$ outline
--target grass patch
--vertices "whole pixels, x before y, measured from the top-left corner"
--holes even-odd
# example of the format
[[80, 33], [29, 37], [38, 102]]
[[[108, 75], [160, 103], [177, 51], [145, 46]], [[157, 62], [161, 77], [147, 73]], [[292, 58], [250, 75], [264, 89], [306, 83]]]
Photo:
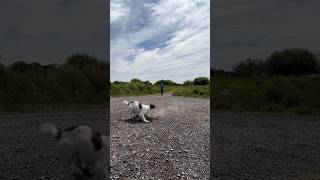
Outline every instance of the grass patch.
[[176, 88], [173, 92], [173, 95], [176, 96], [188, 97], [203, 98], [209, 98], [210, 96], [210, 86], [208, 85], [204, 86], [180, 86]]
[[214, 105], [213, 108], [217, 110], [249, 111], [298, 114], [320, 114], [320, 76], [265, 76], [267, 77], [260, 76], [256, 77], [252, 76], [248, 77], [222, 76], [222, 75], [213, 77], [214, 86], [210, 89], [213, 95], [212, 100]]

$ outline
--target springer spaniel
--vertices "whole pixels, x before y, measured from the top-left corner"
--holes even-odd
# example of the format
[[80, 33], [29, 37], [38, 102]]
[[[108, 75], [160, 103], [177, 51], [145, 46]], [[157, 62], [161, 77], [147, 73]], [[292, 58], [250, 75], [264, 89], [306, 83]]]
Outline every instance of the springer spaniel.
[[151, 104], [149, 105], [143, 104], [137, 101], [133, 101], [129, 103], [127, 100], [124, 100], [123, 103], [127, 105], [128, 105], [128, 111], [132, 117], [132, 115], [135, 115], [135, 118], [140, 117], [140, 119], [144, 122], [148, 123], [149, 121], [145, 118], [145, 114], [152, 110], [153, 109], [155, 109], [155, 105]]
[[68, 180], [72, 180], [76, 179], [74, 174], [71, 171], [71, 166], [74, 162], [82, 173], [82, 176], [89, 177], [96, 180], [102, 180], [107, 178], [106, 158], [104, 156], [106, 151], [104, 149], [106, 145], [103, 141], [104, 136], [98, 131], [94, 131], [91, 127], [83, 125], [72, 126], [62, 131], [59, 131], [54, 124], [46, 123], [41, 126], [42, 130], [49, 133], [59, 140], [57, 147], [57, 151], [60, 157], [63, 161], [64, 173], [64, 179]]

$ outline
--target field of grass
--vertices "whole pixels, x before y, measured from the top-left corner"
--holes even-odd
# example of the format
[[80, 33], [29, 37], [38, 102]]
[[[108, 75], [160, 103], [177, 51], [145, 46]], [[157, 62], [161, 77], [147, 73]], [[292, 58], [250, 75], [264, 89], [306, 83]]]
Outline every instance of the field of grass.
[[267, 76], [266, 77], [260, 76], [256, 77], [252, 76], [248, 77], [241, 77], [217, 75], [218, 76], [213, 77], [213, 88], [211, 88], [211, 94], [213, 94], [211, 99], [214, 105], [213, 108], [216, 110], [249, 111], [282, 113], [305, 114], [320, 114], [320, 76], [273, 76], [275, 77]]
[[210, 96], [210, 86], [208, 85], [204, 86], [180, 86], [176, 88], [173, 92], [173, 95], [176, 96], [188, 97], [203, 98], [209, 98]]
[[[114, 84], [116, 83], [111, 83], [110, 95], [113, 97], [120, 96], [132, 96], [145, 95], [156, 94], [160, 94], [160, 87], [156, 85], [151, 85], [145, 84], [141, 82], [125, 82], [127, 83]], [[177, 86], [165, 86], [164, 91], [165, 93], [168, 92], [172, 91], [177, 88], [175, 87]]]

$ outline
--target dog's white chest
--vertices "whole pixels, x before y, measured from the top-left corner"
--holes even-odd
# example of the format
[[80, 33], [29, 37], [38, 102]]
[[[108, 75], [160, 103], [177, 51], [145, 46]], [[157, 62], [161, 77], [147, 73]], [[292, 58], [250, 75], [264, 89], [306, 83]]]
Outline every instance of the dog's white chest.
[[101, 149], [100, 151], [95, 149], [91, 141], [91, 137], [92, 133], [91, 128], [87, 126], [78, 126], [80, 127], [71, 132], [64, 134], [63, 138], [69, 138], [72, 143], [74, 147], [75, 153], [75, 158], [84, 165], [88, 167], [92, 167], [93, 166], [98, 162], [101, 155]]

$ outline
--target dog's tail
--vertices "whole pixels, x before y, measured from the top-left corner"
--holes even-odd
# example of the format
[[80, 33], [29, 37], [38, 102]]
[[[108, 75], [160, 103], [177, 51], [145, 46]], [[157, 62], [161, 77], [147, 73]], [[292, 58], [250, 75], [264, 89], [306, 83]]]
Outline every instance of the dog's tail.
[[60, 138], [61, 134], [59, 130], [58, 130], [54, 124], [50, 123], [46, 123], [41, 125], [41, 130], [47, 132], [56, 138]]
[[129, 102], [127, 100], [123, 100], [123, 103], [127, 105], [129, 105]]

